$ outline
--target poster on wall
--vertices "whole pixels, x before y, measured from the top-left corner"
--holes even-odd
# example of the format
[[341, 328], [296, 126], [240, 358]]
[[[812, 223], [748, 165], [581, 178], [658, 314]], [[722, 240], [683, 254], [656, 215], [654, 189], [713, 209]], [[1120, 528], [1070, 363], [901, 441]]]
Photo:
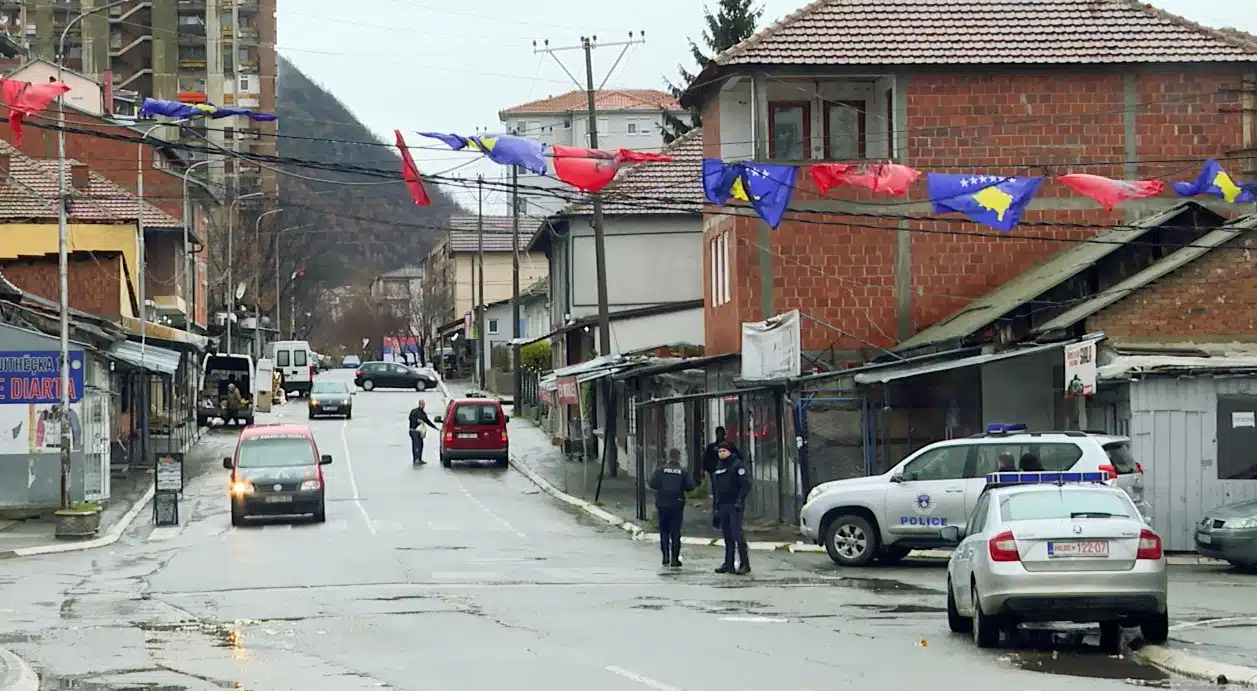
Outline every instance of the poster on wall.
[[[60, 448], [60, 353], [56, 351], [0, 351], [0, 454], [24, 454], [57, 452]], [[83, 435], [79, 403], [83, 397], [85, 377], [84, 354], [82, 350], [69, 352], [70, 396], [71, 403], [69, 417], [73, 449], [82, 449]]]
[[579, 405], [580, 401], [580, 397], [578, 379], [574, 376], [558, 377], [556, 383], [557, 401], [559, 405]]
[[1066, 398], [1077, 396], [1092, 396], [1096, 393], [1097, 373], [1096, 360], [1098, 340], [1092, 340], [1064, 346], [1064, 358], [1065, 394]]
[[802, 367], [800, 314], [798, 310], [793, 310], [761, 322], [742, 323], [742, 380], [768, 380], [783, 379], [800, 376]]
[[[20, 455], [36, 453], [54, 453], [59, 451], [61, 434], [58, 411], [60, 404], [0, 404], [0, 455]], [[80, 416], [79, 405], [71, 405], [69, 418], [73, 451], [82, 449], [83, 439], [83, 429]]]

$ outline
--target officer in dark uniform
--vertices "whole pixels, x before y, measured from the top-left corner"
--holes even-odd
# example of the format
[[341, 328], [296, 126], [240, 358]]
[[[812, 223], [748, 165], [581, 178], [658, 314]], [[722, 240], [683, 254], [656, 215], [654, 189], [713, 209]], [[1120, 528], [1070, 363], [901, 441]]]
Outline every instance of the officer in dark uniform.
[[[751, 478], [745, 465], [729, 443], [725, 442], [718, 446], [719, 465], [713, 474], [715, 511], [718, 518], [725, 546], [725, 556], [723, 565], [716, 569], [716, 573], [750, 574], [749, 549], [743, 531], [743, 521], [745, 502], [751, 488]], [[740, 565], [735, 569], [735, 548]]]
[[656, 468], [647, 485], [656, 492], [656, 504], [660, 536], [660, 542], [664, 566], [680, 567], [681, 534], [686, 495], [695, 489], [696, 483], [691, 474], [682, 467], [680, 450], [673, 448], [668, 450], [668, 463]]

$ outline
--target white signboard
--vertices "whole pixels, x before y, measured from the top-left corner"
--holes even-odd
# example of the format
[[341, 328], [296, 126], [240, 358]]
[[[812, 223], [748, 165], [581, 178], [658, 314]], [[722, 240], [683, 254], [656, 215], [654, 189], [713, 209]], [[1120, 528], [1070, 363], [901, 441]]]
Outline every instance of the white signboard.
[[1080, 396], [1093, 396], [1096, 392], [1097, 370], [1096, 364], [1097, 340], [1092, 340], [1076, 344], [1066, 345], [1064, 349], [1064, 361], [1065, 393], [1066, 397]]
[[773, 380], [800, 376], [802, 367], [800, 314], [797, 309], [765, 321], [742, 324], [742, 380]]

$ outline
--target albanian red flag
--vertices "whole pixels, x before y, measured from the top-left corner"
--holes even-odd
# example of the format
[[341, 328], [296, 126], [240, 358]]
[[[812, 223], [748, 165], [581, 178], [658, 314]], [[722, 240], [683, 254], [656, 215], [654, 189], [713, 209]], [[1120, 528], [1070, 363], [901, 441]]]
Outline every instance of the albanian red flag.
[[395, 130], [396, 145], [400, 152], [402, 161], [402, 170], [403, 178], [409, 190], [415, 204], [419, 206], [431, 206], [432, 202], [427, 192], [418, 169], [407, 147], [403, 137], [399, 130]]
[[674, 159], [670, 156], [654, 153], [641, 152], [622, 148], [618, 150], [615, 157], [618, 164], [623, 164], [627, 163], [632, 164], [648, 162], [670, 162]]
[[620, 149], [616, 152], [583, 148], [551, 145], [555, 174], [561, 180], [584, 192], [597, 192], [612, 181], [622, 165], [652, 162], [671, 162], [673, 157], [661, 154], [641, 152], [627, 149]]
[[1166, 184], [1159, 180], [1130, 181], [1113, 179], [1089, 174], [1070, 174], [1058, 177], [1058, 180], [1079, 194], [1095, 200], [1108, 211], [1112, 211], [1115, 206], [1128, 199], [1143, 198], [1160, 195]]
[[894, 196], [903, 196], [922, 173], [914, 169], [900, 164], [886, 163], [884, 164], [814, 164], [810, 166], [810, 172], [820, 194], [826, 194], [831, 188], [842, 185], [853, 185]]
[[0, 78], [0, 98], [9, 108], [9, 122], [16, 146], [22, 146], [22, 124], [24, 117], [44, 111], [49, 105], [61, 95], [70, 90], [68, 86], [60, 82], [34, 83]]

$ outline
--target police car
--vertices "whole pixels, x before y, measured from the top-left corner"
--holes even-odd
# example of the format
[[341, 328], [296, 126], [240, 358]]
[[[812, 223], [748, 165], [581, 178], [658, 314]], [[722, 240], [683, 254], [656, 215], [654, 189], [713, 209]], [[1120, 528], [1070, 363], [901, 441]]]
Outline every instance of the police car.
[[1124, 489], [1148, 521], [1151, 513], [1144, 499], [1143, 467], [1131, 455], [1129, 438], [1093, 432], [1073, 431], [1029, 432], [1024, 424], [994, 424], [973, 437], [940, 441], [916, 451], [882, 475], [821, 483], [810, 491], [800, 515], [800, 530], [805, 536], [825, 547], [831, 559], [841, 566], [866, 566], [876, 559], [884, 563], [897, 563], [915, 549], [934, 549], [952, 546], [939, 534], [942, 528], [952, 526], [964, 530], [965, 522], [985, 488], [987, 475], [999, 470], [999, 457], [1005, 453], [1020, 461], [1028, 455], [1038, 461], [1035, 470], [1108, 473], [1108, 484]]
[[942, 528], [943, 538], [957, 545], [948, 563], [947, 611], [949, 627], [955, 633], [971, 633], [978, 647], [996, 647], [1002, 631], [1012, 631], [1018, 624], [1049, 622], [1100, 623], [1101, 647], [1114, 651], [1120, 647], [1123, 626], [1139, 626], [1146, 642], [1160, 644], [1168, 638], [1167, 575], [1161, 537], [1145, 523], [1140, 512], [1126, 493], [1111, 484], [1108, 472], [1012, 472], [991, 474], [962, 531], [957, 525]]

